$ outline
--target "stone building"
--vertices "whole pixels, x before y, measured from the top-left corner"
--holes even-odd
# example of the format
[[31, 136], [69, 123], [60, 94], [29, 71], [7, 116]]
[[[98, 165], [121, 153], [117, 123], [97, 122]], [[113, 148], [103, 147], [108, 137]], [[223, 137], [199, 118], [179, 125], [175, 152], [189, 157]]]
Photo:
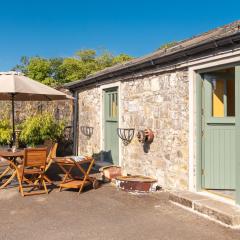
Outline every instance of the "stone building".
[[[90, 76], [83, 80], [65, 85], [74, 94], [76, 99], [74, 113], [75, 148], [78, 153], [99, 156], [102, 161], [108, 161], [121, 166], [125, 174], [137, 174], [154, 177], [163, 188], [196, 191], [207, 190], [222, 191], [222, 193], [230, 194], [234, 201], [240, 204], [240, 151], [236, 144], [240, 142], [240, 20], [233, 23], [177, 43], [176, 45], [166, 49], [162, 49], [143, 57], [132, 60], [123, 64], [111, 67]], [[152, 144], [144, 144], [138, 141], [136, 134], [144, 129], [151, 129], [155, 136]], [[135, 130], [134, 136], [131, 142], [124, 144], [117, 134], [117, 128], [125, 129], [127, 135], [130, 128]]]

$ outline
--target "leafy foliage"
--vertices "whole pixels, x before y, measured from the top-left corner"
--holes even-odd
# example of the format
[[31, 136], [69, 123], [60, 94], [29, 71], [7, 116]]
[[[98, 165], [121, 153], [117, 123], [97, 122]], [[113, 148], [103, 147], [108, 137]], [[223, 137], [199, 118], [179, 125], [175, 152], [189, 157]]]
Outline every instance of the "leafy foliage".
[[29, 63], [29, 58], [25, 56], [22, 56], [20, 60], [20, 64], [18, 64], [11, 70], [21, 72], [25, 74], [27, 73], [27, 67]]
[[27, 66], [27, 72], [29, 77], [34, 79], [38, 81], [42, 81], [44, 79], [48, 78], [50, 75], [50, 61], [40, 58], [32, 58]]
[[53, 116], [47, 113], [43, 113], [45, 114], [39, 114], [28, 118], [22, 125], [22, 130], [20, 136], [20, 141], [25, 143], [28, 145], [34, 146], [40, 144], [41, 144], [46, 140], [51, 140], [56, 141], [62, 137], [64, 132], [64, 122], [55, 120]]
[[3, 145], [10, 144], [11, 139], [12, 135], [12, 132], [10, 120], [7, 118], [5, 118], [0, 121], [0, 145]]
[[171, 41], [173, 42], [169, 42], [160, 46], [158, 49], [159, 50], [167, 49], [176, 45], [178, 43], [175, 41]]
[[53, 86], [61, 85], [65, 83], [86, 78], [90, 74], [103, 69], [132, 59], [132, 57], [126, 54], [122, 54], [115, 56], [108, 51], [102, 51], [99, 55], [96, 50], [90, 49], [82, 49], [84, 50], [77, 51], [73, 57], [61, 58], [51, 58], [33, 57], [29, 58], [25, 56], [21, 58], [21, 63], [14, 67], [13, 70], [17, 71], [21, 71], [31, 78], [38, 81], [48, 85]]

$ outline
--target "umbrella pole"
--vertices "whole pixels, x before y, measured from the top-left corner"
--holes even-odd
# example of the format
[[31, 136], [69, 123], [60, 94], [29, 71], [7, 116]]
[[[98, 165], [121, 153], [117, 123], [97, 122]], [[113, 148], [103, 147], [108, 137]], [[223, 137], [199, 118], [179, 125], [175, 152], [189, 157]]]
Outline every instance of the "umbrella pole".
[[15, 126], [15, 111], [14, 102], [15, 94], [12, 94], [12, 129], [13, 133], [12, 131], [13, 146], [15, 145], [16, 141]]

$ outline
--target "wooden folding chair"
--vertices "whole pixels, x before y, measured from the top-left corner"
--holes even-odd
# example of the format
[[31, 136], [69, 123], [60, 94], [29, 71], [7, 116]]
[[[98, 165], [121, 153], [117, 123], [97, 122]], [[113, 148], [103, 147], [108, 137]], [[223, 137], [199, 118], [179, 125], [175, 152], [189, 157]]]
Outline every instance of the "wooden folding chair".
[[[51, 148], [48, 155], [46, 164], [45, 173], [48, 170], [53, 162], [53, 159], [57, 158], [56, 157], [56, 153], [58, 145], [58, 143], [54, 143]], [[48, 183], [53, 184], [51, 180], [49, 179], [47, 175], [44, 175], [44, 178]]]
[[4, 188], [11, 183], [13, 179], [17, 176], [17, 167], [14, 163], [14, 162], [5, 158], [1, 157], [0, 156], [0, 160], [3, 164], [4, 162], [4, 168], [5, 168], [1, 174], [0, 172], [0, 189], [2, 189]]
[[[53, 159], [57, 158], [56, 157], [56, 153], [58, 145], [58, 143], [54, 143], [54, 144], [50, 146], [46, 146], [48, 150], [47, 153], [48, 151], [48, 156], [47, 158], [45, 172], [47, 172], [47, 171], [50, 167], [53, 162]], [[49, 184], [53, 184], [53, 183], [45, 173], [44, 178]], [[38, 180], [36, 180], [35, 182], [36, 184]]]
[[[45, 181], [44, 176], [45, 178], [45, 173], [47, 158], [47, 148], [30, 148], [24, 150], [24, 158], [23, 165], [19, 166], [18, 168], [17, 175], [19, 183], [19, 192], [20, 190], [22, 196], [41, 194], [45, 193], [48, 194], [48, 192]], [[29, 192], [24, 191], [24, 188], [30, 188]], [[37, 187], [39, 191], [32, 191], [36, 189]], [[40, 190], [43, 186], [44, 190]], [[24, 182], [28, 184], [23, 184]], [[28, 179], [27, 183], [26, 179]]]

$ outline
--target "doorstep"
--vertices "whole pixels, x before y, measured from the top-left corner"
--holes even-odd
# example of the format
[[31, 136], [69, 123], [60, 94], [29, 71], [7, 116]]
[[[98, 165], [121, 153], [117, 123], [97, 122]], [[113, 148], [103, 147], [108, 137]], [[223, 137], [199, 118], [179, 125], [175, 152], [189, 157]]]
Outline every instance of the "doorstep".
[[214, 199], [210, 197], [191, 192], [187, 191], [178, 191], [174, 192], [170, 192], [169, 199], [171, 201], [181, 205], [190, 209], [194, 211], [202, 214], [212, 219], [220, 222], [224, 224], [228, 225], [232, 227], [240, 227], [240, 207], [233, 205]]
[[98, 170], [102, 167], [104, 167], [112, 165], [113, 164], [105, 161], [95, 161], [94, 167], [92, 167]]

